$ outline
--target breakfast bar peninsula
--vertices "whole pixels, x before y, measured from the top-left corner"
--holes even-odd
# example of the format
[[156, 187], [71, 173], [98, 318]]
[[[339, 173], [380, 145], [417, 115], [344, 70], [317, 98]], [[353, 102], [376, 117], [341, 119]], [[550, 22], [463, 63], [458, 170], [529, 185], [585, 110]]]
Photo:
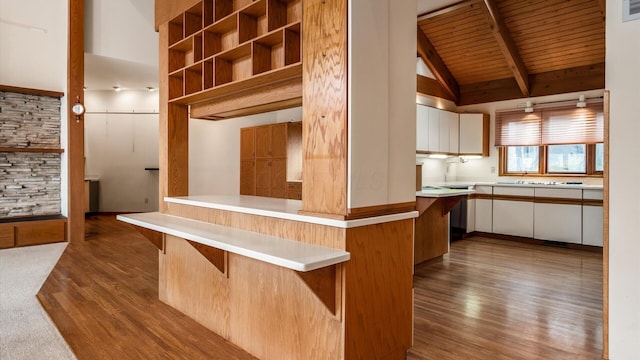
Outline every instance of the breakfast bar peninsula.
[[[156, 21], [160, 44], [160, 204], [158, 213], [125, 215], [119, 218], [136, 226], [159, 250], [159, 297], [164, 301], [260, 359], [404, 359], [412, 343], [413, 281], [413, 238], [415, 211], [415, 35], [416, 1], [397, 6], [392, 0], [355, 1], [321, 0], [156, 0]], [[237, 117], [296, 106], [302, 106], [302, 201], [233, 194], [199, 195], [190, 193], [189, 178], [198, 178], [198, 171], [189, 168], [189, 124], [193, 121], [233, 121]], [[239, 149], [229, 149], [229, 156], [240, 156]], [[239, 173], [219, 174], [238, 179]]]

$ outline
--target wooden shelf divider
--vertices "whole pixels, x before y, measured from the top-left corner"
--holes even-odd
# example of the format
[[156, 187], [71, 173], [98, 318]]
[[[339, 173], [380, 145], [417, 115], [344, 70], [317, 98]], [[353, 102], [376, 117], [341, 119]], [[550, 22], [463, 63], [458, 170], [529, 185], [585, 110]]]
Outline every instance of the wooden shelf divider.
[[218, 97], [251, 90], [256, 88], [301, 76], [301, 44], [300, 30], [302, 0], [203, 0], [169, 22], [169, 59], [168, 63], [169, 83], [169, 98], [171, 102], [189, 105]]
[[64, 149], [54, 148], [56, 149], [48, 148], [31, 148], [11, 147], [0, 147], [0, 152], [19, 152], [40, 153], [64, 153]]

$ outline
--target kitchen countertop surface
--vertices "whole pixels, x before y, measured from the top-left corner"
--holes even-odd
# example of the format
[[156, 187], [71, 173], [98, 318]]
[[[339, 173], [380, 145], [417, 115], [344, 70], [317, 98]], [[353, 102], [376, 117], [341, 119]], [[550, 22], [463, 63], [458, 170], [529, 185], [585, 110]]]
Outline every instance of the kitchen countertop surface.
[[484, 185], [489, 186], [523, 187], [536, 187], [555, 188], [578, 189], [584, 189], [603, 190], [603, 185], [571, 184], [555, 182], [533, 181], [517, 181], [482, 182], [465, 181], [439, 182], [429, 183], [428, 186], [439, 187], [464, 187]]
[[165, 197], [165, 202], [208, 208], [242, 213], [312, 223], [342, 228], [349, 228], [414, 218], [418, 216], [418, 212], [416, 211], [359, 219], [349, 220], [340, 220], [315, 216], [305, 215], [299, 213], [302, 207], [302, 201], [296, 200], [274, 198], [243, 195], [195, 195], [197, 196]]
[[439, 187], [429, 186], [424, 188], [420, 191], [416, 191], [416, 197], [431, 197], [429, 198], [438, 197], [448, 197], [464, 195], [475, 193], [475, 190], [461, 189], [452, 189]]

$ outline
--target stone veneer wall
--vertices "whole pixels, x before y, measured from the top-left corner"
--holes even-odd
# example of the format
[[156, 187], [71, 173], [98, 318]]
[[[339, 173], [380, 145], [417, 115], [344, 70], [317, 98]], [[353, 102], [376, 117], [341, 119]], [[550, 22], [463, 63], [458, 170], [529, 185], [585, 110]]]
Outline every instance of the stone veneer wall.
[[[60, 159], [62, 154], [41, 152], [0, 152], [0, 218], [60, 214], [61, 210], [60, 181], [61, 166]], [[61, 103], [59, 98], [55, 97], [0, 91], [0, 147], [23, 148], [60, 149], [60, 119]]]

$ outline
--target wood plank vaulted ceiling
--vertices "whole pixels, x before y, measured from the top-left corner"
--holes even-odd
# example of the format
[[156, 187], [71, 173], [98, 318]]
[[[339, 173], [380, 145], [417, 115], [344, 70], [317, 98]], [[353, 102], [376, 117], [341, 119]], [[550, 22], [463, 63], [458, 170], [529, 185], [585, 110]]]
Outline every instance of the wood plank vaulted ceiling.
[[465, 105], [520, 98], [590, 90], [604, 88], [605, 36], [605, 0], [468, 0], [419, 16], [417, 32], [418, 40], [418, 54], [438, 80], [418, 76], [418, 92], [454, 101], [458, 105]]

